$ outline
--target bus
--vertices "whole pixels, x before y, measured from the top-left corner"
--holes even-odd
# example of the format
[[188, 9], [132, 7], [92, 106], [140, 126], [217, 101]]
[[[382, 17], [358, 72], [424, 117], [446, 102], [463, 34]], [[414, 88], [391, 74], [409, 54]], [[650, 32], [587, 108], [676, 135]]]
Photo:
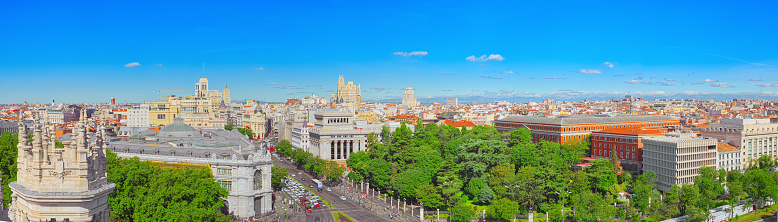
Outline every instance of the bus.
[[316, 179], [312, 179], [312, 185], [318, 188], [318, 191], [321, 191], [322, 187], [322, 183], [318, 180]]

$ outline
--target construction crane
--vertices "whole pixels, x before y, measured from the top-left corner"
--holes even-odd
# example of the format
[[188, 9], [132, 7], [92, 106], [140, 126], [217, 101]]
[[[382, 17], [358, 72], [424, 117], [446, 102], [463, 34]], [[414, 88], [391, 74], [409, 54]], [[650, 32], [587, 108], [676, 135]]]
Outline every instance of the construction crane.
[[158, 102], [159, 101], [161, 101], [161, 93], [164, 92], [179, 91], [186, 91], [184, 90], [159, 90], [157, 91], [152, 91], [154, 92], [158, 92], [159, 94]]

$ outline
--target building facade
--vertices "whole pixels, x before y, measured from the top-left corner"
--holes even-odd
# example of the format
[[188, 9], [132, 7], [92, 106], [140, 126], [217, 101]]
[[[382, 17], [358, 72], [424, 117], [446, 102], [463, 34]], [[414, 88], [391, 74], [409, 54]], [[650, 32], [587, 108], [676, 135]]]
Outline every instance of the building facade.
[[728, 172], [733, 170], [738, 171], [743, 170], [741, 161], [740, 150], [730, 144], [719, 142], [718, 147], [717, 169], [723, 169]]
[[[9, 183], [9, 187], [13, 191], [11, 204], [9, 208], [9, 217], [14, 221], [77, 221], [108, 222], [110, 212], [107, 197], [115, 188], [115, 184], [107, 181], [107, 161], [105, 153], [105, 127], [99, 127], [98, 133], [89, 137], [85, 117], [77, 125], [78, 133], [72, 140], [63, 142], [66, 148], [62, 149], [55, 148], [54, 125], [44, 126], [36, 125], [32, 141], [28, 140], [28, 135], [21, 129], [19, 135], [17, 166], [17, 181]], [[20, 123], [19, 128], [24, 130], [24, 124]]]
[[311, 152], [309, 150], [309, 134], [308, 129], [313, 126], [306, 123], [301, 126], [295, 127], [292, 132], [292, 138], [291, 143], [293, 147], [294, 148], [298, 148], [302, 149], [307, 152]]
[[691, 132], [672, 132], [662, 136], [647, 137], [643, 139], [643, 171], [653, 171], [657, 174], [656, 181], [656, 189], [667, 193], [674, 184], [689, 184], [694, 182], [694, 177], [698, 176], [700, 167], [711, 167], [716, 168], [717, 160], [717, 140], [713, 138], [696, 137], [696, 134]]
[[311, 153], [326, 160], [335, 160], [342, 164], [348, 158], [351, 153], [357, 152], [365, 149], [367, 145], [367, 135], [371, 133], [381, 134], [382, 126], [368, 126], [365, 121], [355, 121], [354, 113], [347, 111], [329, 111], [327, 112], [316, 112], [314, 115], [314, 126], [309, 128], [310, 142], [309, 149]]
[[767, 155], [773, 158], [778, 158], [778, 123], [773, 123], [768, 119], [736, 119], [724, 118], [718, 123], [711, 123], [707, 129], [701, 131], [701, 136], [712, 137], [737, 147], [741, 153], [741, 169], [747, 169], [750, 163], [763, 155]]
[[447, 98], [446, 101], [446, 106], [450, 107], [454, 107], [458, 106], [458, 98]]
[[621, 165], [622, 169], [626, 170], [634, 174], [641, 174], [643, 166], [643, 149], [644, 145], [642, 142], [644, 138], [653, 136], [664, 135], [666, 132], [657, 128], [648, 129], [640, 128], [612, 128], [599, 131], [593, 132], [591, 136], [591, 156], [594, 158], [610, 158], [615, 148], [617, 157]]
[[419, 105], [419, 104], [416, 99], [414, 93], [414, 89], [411, 87], [407, 87], [405, 90], [403, 99], [402, 100], [402, 105], [408, 107], [414, 107]]
[[204, 129], [198, 130], [184, 123], [182, 118], [176, 118], [173, 124], [163, 127], [155, 135], [145, 136], [130, 136], [129, 141], [117, 141], [108, 143], [108, 148], [116, 153], [118, 157], [125, 158], [138, 157], [142, 160], [147, 160], [153, 163], [169, 163], [186, 164], [210, 167], [216, 181], [229, 191], [226, 205], [230, 214], [240, 218], [246, 218], [263, 215], [272, 212], [271, 168], [272, 162], [270, 154], [267, 150], [261, 149], [236, 130], [227, 131], [222, 128], [216, 129]]
[[526, 128], [531, 131], [533, 142], [538, 142], [542, 140], [560, 143], [564, 143], [581, 140], [588, 136], [593, 132], [606, 129], [621, 128], [633, 128], [637, 127], [649, 129], [675, 126], [679, 126], [679, 118], [675, 117], [655, 115], [576, 115], [574, 116], [511, 116], [495, 121], [495, 128], [501, 132], [506, 132], [520, 128]]
[[127, 117], [126, 126], [133, 127], [150, 127], [149, 116], [149, 109], [147, 105], [144, 109], [144, 107], [140, 107], [127, 109], [126, 114], [127, 112]]
[[360, 85], [355, 85], [350, 80], [347, 84], [341, 74], [338, 81], [337, 94], [331, 94], [330, 100], [332, 104], [336, 104], [353, 105], [353, 107], [358, 106], [361, 102], [361, 92]]

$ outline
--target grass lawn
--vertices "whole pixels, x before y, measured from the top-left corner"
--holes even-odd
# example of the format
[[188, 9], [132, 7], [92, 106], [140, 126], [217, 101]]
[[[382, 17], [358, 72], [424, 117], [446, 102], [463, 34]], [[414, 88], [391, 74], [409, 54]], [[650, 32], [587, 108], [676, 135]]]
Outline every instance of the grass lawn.
[[736, 222], [748, 222], [762, 220], [776, 215], [776, 205], [772, 205], [772, 206], [763, 209], [759, 209], [755, 212], [742, 215], [736, 217], [731, 221]]
[[342, 212], [338, 211], [334, 211], [336, 212], [332, 212], [335, 222], [357, 222], [351, 218], [347, 215]]

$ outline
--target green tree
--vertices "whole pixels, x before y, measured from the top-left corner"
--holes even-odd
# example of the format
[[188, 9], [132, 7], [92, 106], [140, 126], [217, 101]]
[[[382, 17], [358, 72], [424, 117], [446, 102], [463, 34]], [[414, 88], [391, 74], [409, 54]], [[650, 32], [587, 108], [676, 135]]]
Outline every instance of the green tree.
[[232, 131], [232, 130], [234, 126], [233, 124], [227, 124], [229, 125], [225, 125], [224, 128], [224, 129], [228, 131]]
[[273, 164], [271, 168], [271, 185], [274, 190], [280, 190], [282, 187], [282, 180], [288, 176], [288, 172], [286, 168], [277, 166], [278, 165]]
[[701, 195], [700, 195], [698, 186], [689, 184], [681, 186], [681, 193], [679, 197], [680, 203], [679, 201], [680, 206], [681, 214], [685, 215], [693, 213], [693, 208], [700, 208], [700, 203], [702, 199]]
[[570, 179], [570, 192], [574, 194], [582, 193], [586, 191], [586, 190], [590, 190], [590, 180], [588, 174], [583, 171], [578, 171], [576, 172], [571, 174]]
[[519, 128], [513, 130], [509, 132], [510, 136], [510, 140], [509, 145], [510, 147], [514, 147], [520, 144], [528, 144], [532, 142], [532, 139], [530, 130], [525, 128]]
[[638, 177], [633, 188], [635, 194], [630, 203], [641, 212], [649, 212], [649, 198], [655, 199], [656, 201], [657, 197], [653, 195], [654, 188], [656, 183], [656, 173], [653, 171], [647, 171]]
[[481, 190], [478, 196], [478, 202], [482, 204], [488, 204], [495, 198], [495, 194], [494, 193], [490, 187], [486, 185], [484, 185]]
[[742, 185], [746, 194], [751, 198], [747, 199], [749, 204], [755, 204], [758, 206], [763, 206], [768, 199], [776, 200], [776, 181], [775, 174], [770, 174], [767, 170], [763, 169], [753, 169], [746, 172], [744, 176]]
[[360, 183], [362, 181], [363, 177], [360, 175], [352, 171], [351, 173], [350, 171], [347, 175], [349, 179], [350, 180], [355, 183]]
[[11, 182], [16, 181], [17, 171], [17, 165], [16, 160], [18, 156], [18, 151], [17, 147], [18, 141], [18, 133], [11, 134], [10, 132], [5, 132], [0, 135], [0, 177], [2, 180], [3, 191], [1, 199], [3, 200], [3, 208], [7, 208], [11, 201], [11, 196], [12, 192], [8, 185]]
[[615, 168], [611, 164], [608, 160], [601, 159], [593, 162], [592, 166], [588, 170], [592, 179], [592, 183], [598, 192], [603, 194], [607, 194], [607, 192], [611, 186], [617, 183]]
[[426, 207], [433, 208], [440, 208], [443, 204], [443, 197], [439, 193], [437, 189], [434, 185], [428, 184], [424, 184], [426, 185], [419, 186], [416, 190], [415, 198]]
[[323, 174], [326, 178], [328, 182], [332, 183], [337, 182], [344, 173], [345, 171], [342, 167], [337, 164], [337, 162], [331, 160], [327, 160], [329, 161], [326, 161], [326, 166], [323, 171]]
[[475, 213], [473, 209], [464, 203], [462, 202], [458, 202], [453, 208], [451, 211], [452, 213], [451, 219], [455, 221], [468, 221], [474, 217], [475, 217]]
[[224, 207], [224, 200], [228, 194], [228, 190], [220, 186], [214, 179], [209, 169], [205, 168], [162, 169], [147, 162], [140, 161], [137, 157], [129, 159], [123, 159], [117, 158], [115, 153], [107, 150], [108, 168], [108, 180], [116, 184], [116, 189], [110, 194], [108, 199], [109, 205], [112, 209], [110, 217], [111, 221], [178, 221], [182, 220], [193, 221], [231, 221], [229, 217], [221, 213], [220, 209]]
[[426, 174], [423, 170], [416, 168], [412, 168], [414, 169], [407, 170], [397, 175], [397, 176], [392, 182], [392, 186], [393, 190], [397, 191], [397, 195], [402, 198], [415, 199], [416, 193], [416, 188], [424, 184], [430, 184], [432, 181], [431, 175]]
[[601, 195], [591, 192], [587, 190], [582, 193], [576, 194], [572, 198], [575, 211], [575, 219], [579, 221], [614, 221], [614, 217], [616, 213], [615, 207], [605, 198]]
[[507, 185], [508, 189], [507, 195], [513, 200], [517, 202], [525, 210], [532, 212], [538, 209], [538, 206], [546, 200], [545, 194], [542, 186], [544, 182], [539, 176], [540, 172], [539, 170], [533, 167], [522, 167], [518, 172], [513, 183]]
[[711, 201], [716, 199], [716, 198], [724, 193], [724, 190], [718, 178], [719, 174], [713, 167], [701, 167], [699, 170], [699, 176], [694, 178], [694, 183], [699, 187], [700, 193], [704, 199], [706, 203], [711, 203]]
[[515, 215], [519, 213], [518, 210], [519, 204], [507, 198], [503, 198], [493, 201], [490, 205], [486, 212], [487, 217], [496, 219], [505, 222], [512, 221], [515, 217]]
[[488, 182], [490, 186], [497, 196], [503, 196], [507, 189], [505, 186], [509, 183], [513, 181], [516, 176], [516, 171], [513, 164], [507, 162], [500, 165], [493, 167], [489, 171]]
[[729, 210], [730, 214], [730, 218], [734, 218], [734, 210], [737, 205], [736, 203], [740, 201], [740, 197], [743, 193], [743, 188], [740, 182], [730, 182], [726, 184], [729, 195], [729, 200], [730, 206], [731, 206]]
[[664, 209], [661, 211], [665, 212], [664, 217], [669, 218], [673, 218], [677, 217], [681, 215], [681, 202], [680, 198], [682, 189], [679, 184], [674, 184], [668, 192], [663, 200]]
[[467, 184], [464, 189], [465, 194], [474, 198], [474, 199], [478, 197], [481, 192], [482, 188], [485, 184], [484, 180], [480, 178], [472, 178]]
[[467, 140], [469, 141], [462, 145], [458, 149], [458, 161], [462, 169], [463, 176], [467, 179], [478, 177], [486, 173], [489, 168], [502, 164], [509, 161], [508, 148], [506, 143], [498, 140]]

